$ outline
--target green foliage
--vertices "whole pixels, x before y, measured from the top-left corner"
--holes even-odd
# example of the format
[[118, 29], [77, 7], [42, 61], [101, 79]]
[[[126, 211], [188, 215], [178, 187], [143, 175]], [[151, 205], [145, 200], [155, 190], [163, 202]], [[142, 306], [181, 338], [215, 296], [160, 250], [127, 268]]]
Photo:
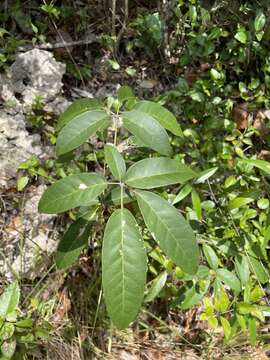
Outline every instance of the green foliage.
[[45, 339], [48, 335], [50, 328], [47, 322], [43, 319], [40, 321], [34, 321], [29, 314], [24, 314], [20, 311], [19, 306], [21, 292], [17, 281], [8, 284], [0, 296], [0, 356], [2, 360], [13, 359], [23, 359], [25, 355], [29, 352], [40, 339]]
[[[105, 227], [102, 249], [102, 281], [106, 306], [113, 323], [120, 329], [127, 327], [135, 318], [143, 302], [147, 268], [146, 252], [138, 225], [134, 216], [141, 222], [136, 210], [132, 207], [132, 212], [124, 208], [124, 204], [131, 201], [137, 202], [146, 226], [152, 237], [166, 254], [170, 258], [187, 273], [195, 274], [198, 267], [199, 251], [192, 228], [176, 208], [159, 195], [134, 189], [149, 189], [183, 183], [195, 178], [197, 173], [177, 159], [153, 156], [136, 162], [126, 170], [126, 163], [117, 146], [117, 135], [122, 124], [124, 131], [128, 131], [147, 147], [163, 155], [169, 156], [173, 151], [165, 127], [182, 137], [182, 133], [173, 115], [160, 105], [149, 102], [137, 102], [130, 88], [125, 87], [118, 90], [118, 99], [108, 98], [108, 107], [103, 106], [103, 110], [99, 109], [95, 101], [78, 100], [61, 115], [57, 128], [59, 132], [56, 143], [57, 155], [64, 155], [77, 148], [95, 133], [107, 133], [108, 141], [112, 130], [114, 145], [110, 143], [104, 144], [103, 160], [112, 174], [105, 173], [107, 179], [97, 173], [79, 173], [66, 176], [52, 184], [44, 193], [39, 203], [39, 211], [46, 213], [59, 213], [78, 207], [84, 207], [87, 214], [82, 216], [85, 210], [80, 209], [75, 223], [71, 225], [60, 242], [56, 256], [56, 263], [58, 267], [66, 269], [76, 261], [82, 249], [86, 246], [94, 213], [96, 222], [101, 220], [105, 209], [112, 213]], [[158, 295], [162, 287], [157, 280], [152, 294], [148, 296], [148, 300]], [[166, 279], [162, 278], [161, 284], [165, 284]], [[111, 198], [111, 203], [105, 200]], [[96, 199], [100, 197], [100, 204]], [[114, 209], [118, 205], [121, 209]], [[126, 112], [126, 107], [131, 109]]]
[[164, 22], [161, 17], [159, 13], [155, 13], [149, 14], [139, 16], [134, 23], [134, 26], [138, 29], [139, 35], [136, 42], [136, 46], [143, 47], [150, 54], [155, 53], [157, 48], [161, 46], [164, 34]]
[[108, 312], [114, 324], [120, 329], [125, 328], [133, 321], [140, 309], [143, 298], [146, 279], [147, 262], [146, 257], [146, 251], [135, 219], [129, 210], [122, 208], [114, 211], [110, 217], [106, 225], [103, 242], [102, 257], [102, 280], [104, 291], [105, 300]]
[[[138, 101], [129, 86], [119, 88], [116, 99], [111, 97], [105, 103], [92, 99], [77, 100], [61, 115], [57, 127], [59, 160], [44, 164], [34, 157], [22, 164], [17, 187], [20, 191], [37, 176], [45, 177], [49, 182], [91, 171], [99, 171], [106, 179], [100, 193], [87, 188], [74, 195], [71, 187], [67, 187], [68, 204], [63, 208], [62, 199], [49, 206], [50, 211], [69, 211], [69, 216], [75, 220], [65, 234], [56, 254], [57, 266], [66, 268], [75, 262], [88, 240], [84, 225], [89, 224], [89, 232], [95, 234], [97, 224], [103, 229], [109, 216], [120, 207], [128, 207], [138, 223], [148, 255], [148, 281], [145, 301], [163, 301], [175, 313], [203, 304], [202, 320], [207, 321], [211, 328], [222, 327], [226, 343], [241, 331], [248, 332], [253, 345], [259, 337], [259, 326], [270, 314], [267, 299], [269, 288], [269, 245], [270, 235], [269, 198], [269, 181], [270, 165], [263, 153], [269, 150], [269, 113], [263, 120], [264, 132], [254, 122], [259, 112], [269, 108], [270, 73], [269, 44], [270, 37], [269, 14], [269, 1], [169, 1], [165, 14], [151, 2], [137, 12], [131, 3], [129, 15], [137, 18], [125, 24], [127, 32], [118, 37], [120, 42], [117, 56], [108, 60], [110, 70], [121, 72], [133, 83], [138, 80], [136, 76], [153, 76], [167, 89], [150, 101]], [[167, 225], [168, 219], [160, 213], [167, 208], [176, 215], [169, 203], [185, 214], [189, 225], [187, 235], [193, 229], [192, 242], [195, 234], [200, 251], [200, 265], [196, 273], [195, 264], [190, 274], [184, 271], [191, 265], [179, 255], [188, 242], [185, 237], [179, 239]], [[0, 66], [3, 71], [14, 58], [14, 54], [21, 42], [3, 27], [0, 31]], [[79, 11], [61, 5], [60, 21], [67, 20], [70, 29], [73, 12], [81, 19], [78, 30], [89, 27], [89, 13], [82, 7]], [[27, 19], [33, 32], [33, 42], [42, 42], [42, 25], [32, 19]], [[145, 193], [135, 189], [154, 190], [159, 203], [150, 212]], [[113, 321], [122, 327], [134, 319], [142, 301], [141, 296], [132, 309], [133, 319], [115, 317]], [[43, 119], [38, 108], [27, 115], [34, 127], [42, 125]], [[248, 117], [248, 124], [243, 125], [234, 112], [243, 106]], [[104, 34], [102, 44], [110, 53], [115, 43], [111, 36]], [[5, 21], [14, 21], [14, 14], [21, 11], [18, 7], [1, 15]], [[56, 20], [58, 8], [52, 5], [41, 9]], [[100, 143], [107, 142], [103, 149], [87, 141], [94, 133]], [[86, 112], [93, 115], [92, 122], [86, 117], [84, 128], [78, 127]], [[68, 68], [80, 80], [75, 64], [68, 64]], [[113, 306], [110, 295], [105, 295], [107, 307]], [[156, 227], [160, 233], [167, 231], [168, 237], [156, 235]], [[168, 249], [168, 238], [173, 239], [173, 247]], [[54, 193], [50, 199], [61, 195], [62, 190]], [[91, 64], [84, 74], [89, 78]], [[97, 251], [102, 247], [98, 235]], [[155, 88], [146, 94], [158, 94]], [[53, 144], [56, 140], [54, 133], [50, 138]], [[177, 211], [177, 226], [181, 223]], [[87, 217], [86, 223], [79, 216]], [[166, 104], [170, 112], [160, 104]], [[71, 211], [73, 206], [80, 209]]]

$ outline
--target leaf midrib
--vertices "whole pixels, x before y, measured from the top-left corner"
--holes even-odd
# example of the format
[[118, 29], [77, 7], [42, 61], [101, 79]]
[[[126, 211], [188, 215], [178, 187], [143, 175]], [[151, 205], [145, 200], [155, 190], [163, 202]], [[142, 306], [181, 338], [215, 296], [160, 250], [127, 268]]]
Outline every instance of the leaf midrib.
[[121, 252], [120, 257], [121, 255], [121, 259], [122, 265], [121, 263], [122, 271], [122, 303], [121, 310], [123, 314], [125, 308], [124, 304], [125, 296], [124, 298], [125, 288], [125, 275], [124, 252], [123, 250], [124, 246], [124, 234], [123, 217], [123, 209], [121, 209]]

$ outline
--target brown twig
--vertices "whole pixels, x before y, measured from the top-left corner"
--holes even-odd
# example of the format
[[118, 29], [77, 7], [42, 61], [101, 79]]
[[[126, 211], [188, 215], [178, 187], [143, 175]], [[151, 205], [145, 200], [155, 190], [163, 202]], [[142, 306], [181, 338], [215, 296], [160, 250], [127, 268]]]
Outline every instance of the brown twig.
[[21, 52], [27, 51], [33, 49], [51, 50], [61, 48], [65, 48], [70, 47], [87, 45], [96, 42], [100, 42], [101, 38], [94, 35], [92, 35], [85, 39], [76, 41], [67, 42], [63, 41], [52, 44], [53, 43], [48, 43], [32, 46], [33, 45], [28, 45], [20, 47], [17, 49]]

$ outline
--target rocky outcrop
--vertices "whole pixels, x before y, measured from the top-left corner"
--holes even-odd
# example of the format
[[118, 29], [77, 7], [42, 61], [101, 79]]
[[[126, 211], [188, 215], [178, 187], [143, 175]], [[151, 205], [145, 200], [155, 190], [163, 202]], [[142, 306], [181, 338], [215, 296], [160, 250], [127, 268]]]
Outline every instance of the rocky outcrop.
[[38, 96], [43, 101], [45, 108], [57, 113], [62, 111], [69, 105], [68, 101], [61, 96], [62, 84], [62, 77], [65, 71], [65, 65], [56, 61], [51, 53], [47, 51], [34, 49], [24, 53], [18, 54], [9, 74], [0, 76], [0, 97], [2, 104], [0, 108], [0, 209], [2, 213], [0, 219], [0, 275], [7, 278], [22, 277], [33, 278], [40, 275], [42, 269], [46, 268], [50, 255], [55, 249], [57, 245], [57, 233], [54, 229], [54, 217], [38, 213], [38, 202], [45, 189], [44, 185], [39, 184], [26, 187], [23, 193], [16, 192], [16, 184], [17, 174], [19, 164], [34, 156], [41, 160], [52, 156], [54, 150], [51, 146], [42, 144], [40, 135], [36, 133], [29, 133], [26, 117], [26, 113]]

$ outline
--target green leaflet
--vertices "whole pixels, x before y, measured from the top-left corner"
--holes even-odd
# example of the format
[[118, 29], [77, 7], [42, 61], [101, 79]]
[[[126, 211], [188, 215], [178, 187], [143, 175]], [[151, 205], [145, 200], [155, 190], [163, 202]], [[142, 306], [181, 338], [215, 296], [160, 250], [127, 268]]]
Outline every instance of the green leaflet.
[[1, 344], [1, 355], [3, 355], [4, 356], [0, 358], [3, 360], [7, 360], [12, 358], [15, 352], [16, 348], [16, 339], [12, 338], [5, 341]]
[[14, 282], [7, 286], [3, 293], [0, 297], [0, 317], [5, 317], [9, 314], [15, 311], [19, 303], [20, 295], [20, 289], [18, 284], [16, 280]]
[[129, 131], [140, 141], [146, 146], [154, 150], [163, 155], [167, 156], [171, 156], [172, 150], [170, 145], [168, 136], [166, 132], [162, 126], [152, 117], [143, 112], [136, 110], [125, 112], [122, 114], [123, 118], [123, 124], [125, 128]]
[[214, 251], [212, 247], [206, 244], [204, 244], [203, 247], [203, 252], [208, 263], [211, 268], [215, 270], [217, 269], [219, 264], [219, 260], [217, 256], [215, 251]]
[[254, 166], [267, 173], [270, 174], [270, 163], [267, 161], [263, 160], [245, 159], [240, 159], [240, 162], [248, 164]]
[[190, 194], [192, 190], [192, 186], [189, 184], [185, 184], [187, 185], [184, 185], [176, 196], [174, 200], [173, 201], [172, 205], [174, 205], [180, 202], [181, 201]]
[[250, 276], [249, 263], [247, 256], [245, 256], [241, 254], [242, 255], [237, 255], [235, 258], [235, 269], [238, 276], [243, 286], [244, 285], [248, 282]]
[[94, 173], [81, 173], [79, 174], [71, 175], [57, 181], [45, 191], [39, 203], [39, 211], [43, 213], [47, 213], [51, 214], [60, 213], [79, 206], [88, 206], [96, 197], [102, 193], [107, 186], [105, 179], [101, 176]]
[[239, 294], [241, 290], [241, 284], [239, 280], [235, 274], [224, 268], [221, 268], [216, 270], [217, 276], [218, 279], [228, 286], [237, 294]]
[[151, 116], [160, 123], [161, 126], [168, 130], [172, 133], [177, 136], [183, 136], [182, 130], [175, 117], [172, 113], [162, 106], [160, 104], [149, 101], [139, 101], [139, 102], [135, 104], [134, 109], [138, 110], [147, 114]]
[[216, 173], [216, 172], [218, 169], [218, 167], [214, 167], [203, 171], [197, 175], [197, 178], [194, 183], [197, 184], [203, 183]]
[[126, 174], [125, 183], [130, 186], [141, 189], [148, 189], [158, 187], [165, 186], [178, 183], [183, 183], [195, 177], [196, 177], [196, 173], [187, 166], [176, 160], [163, 157], [158, 158], [150, 158], [139, 161], [131, 166], [128, 170]]
[[56, 146], [56, 150], [57, 156], [62, 155], [71, 151], [75, 149], [85, 142], [91, 136], [97, 131], [103, 129], [109, 125], [109, 118], [106, 112], [102, 111], [95, 110], [92, 110], [81, 113], [68, 122], [60, 132], [57, 139]]
[[196, 214], [199, 221], [202, 219], [202, 212], [201, 201], [200, 197], [198, 193], [195, 189], [192, 189], [191, 196], [192, 200], [193, 208]]
[[200, 289], [198, 285], [194, 284], [193, 284], [191, 288], [187, 288], [182, 297], [180, 305], [181, 309], [184, 310], [190, 309], [190, 308], [198, 303], [203, 297], [207, 291], [209, 287], [210, 283], [210, 281], [207, 281], [204, 289]]
[[101, 108], [101, 104], [95, 99], [86, 98], [82, 98], [74, 101], [60, 116], [56, 127], [56, 130], [60, 130], [69, 122], [78, 115], [84, 112], [91, 110], [96, 110]]
[[165, 286], [167, 278], [167, 272], [165, 271], [158, 275], [152, 282], [152, 284], [145, 298], [144, 302], [150, 302], [156, 298], [163, 288]]
[[140, 233], [136, 221], [131, 213], [126, 209], [118, 209], [110, 217], [106, 225], [103, 242], [102, 257], [102, 281], [106, 306], [110, 317], [115, 325], [120, 329], [126, 328], [135, 318], [142, 304], [146, 279], [147, 264], [146, 253]]
[[259, 281], [260, 283], [264, 284], [269, 281], [269, 273], [267, 269], [263, 266], [262, 262], [252, 256], [249, 256], [249, 261], [250, 269], [255, 275]]
[[87, 244], [91, 225], [82, 219], [79, 219], [74, 223], [69, 226], [58, 246], [55, 261], [58, 268], [66, 269], [73, 265], [79, 256], [81, 252]]
[[117, 180], [121, 181], [123, 178], [125, 174], [126, 170], [126, 165], [124, 160], [121, 154], [120, 154], [115, 146], [110, 144], [106, 144], [104, 148], [105, 158], [106, 162], [108, 165], [113, 175]]
[[177, 210], [165, 200], [159, 196], [153, 193], [145, 191], [136, 191], [136, 196], [140, 210], [143, 216], [145, 224], [155, 240], [157, 241], [164, 253], [174, 261], [176, 265], [180, 266], [184, 271], [191, 274], [195, 274], [198, 268], [199, 256], [199, 251], [194, 234], [189, 224]]
[[128, 86], [124, 85], [125, 86], [122, 86], [118, 89], [117, 94], [118, 98], [121, 103], [125, 103], [125, 101], [129, 110], [134, 104], [136, 100], [135, 96], [132, 89]]
[[107, 202], [108, 200], [109, 204], [113, 204], [117, 206], [121, 205], [121, 197], [122, 195], [123, 204], [127, 204], [133, 201], [134, 201], [129, 192], [127, 192], [124, 188], [122, 194], [121, 193], [121, 188], [119, 187], [116, 188], [112, 189], [107, 199]]

